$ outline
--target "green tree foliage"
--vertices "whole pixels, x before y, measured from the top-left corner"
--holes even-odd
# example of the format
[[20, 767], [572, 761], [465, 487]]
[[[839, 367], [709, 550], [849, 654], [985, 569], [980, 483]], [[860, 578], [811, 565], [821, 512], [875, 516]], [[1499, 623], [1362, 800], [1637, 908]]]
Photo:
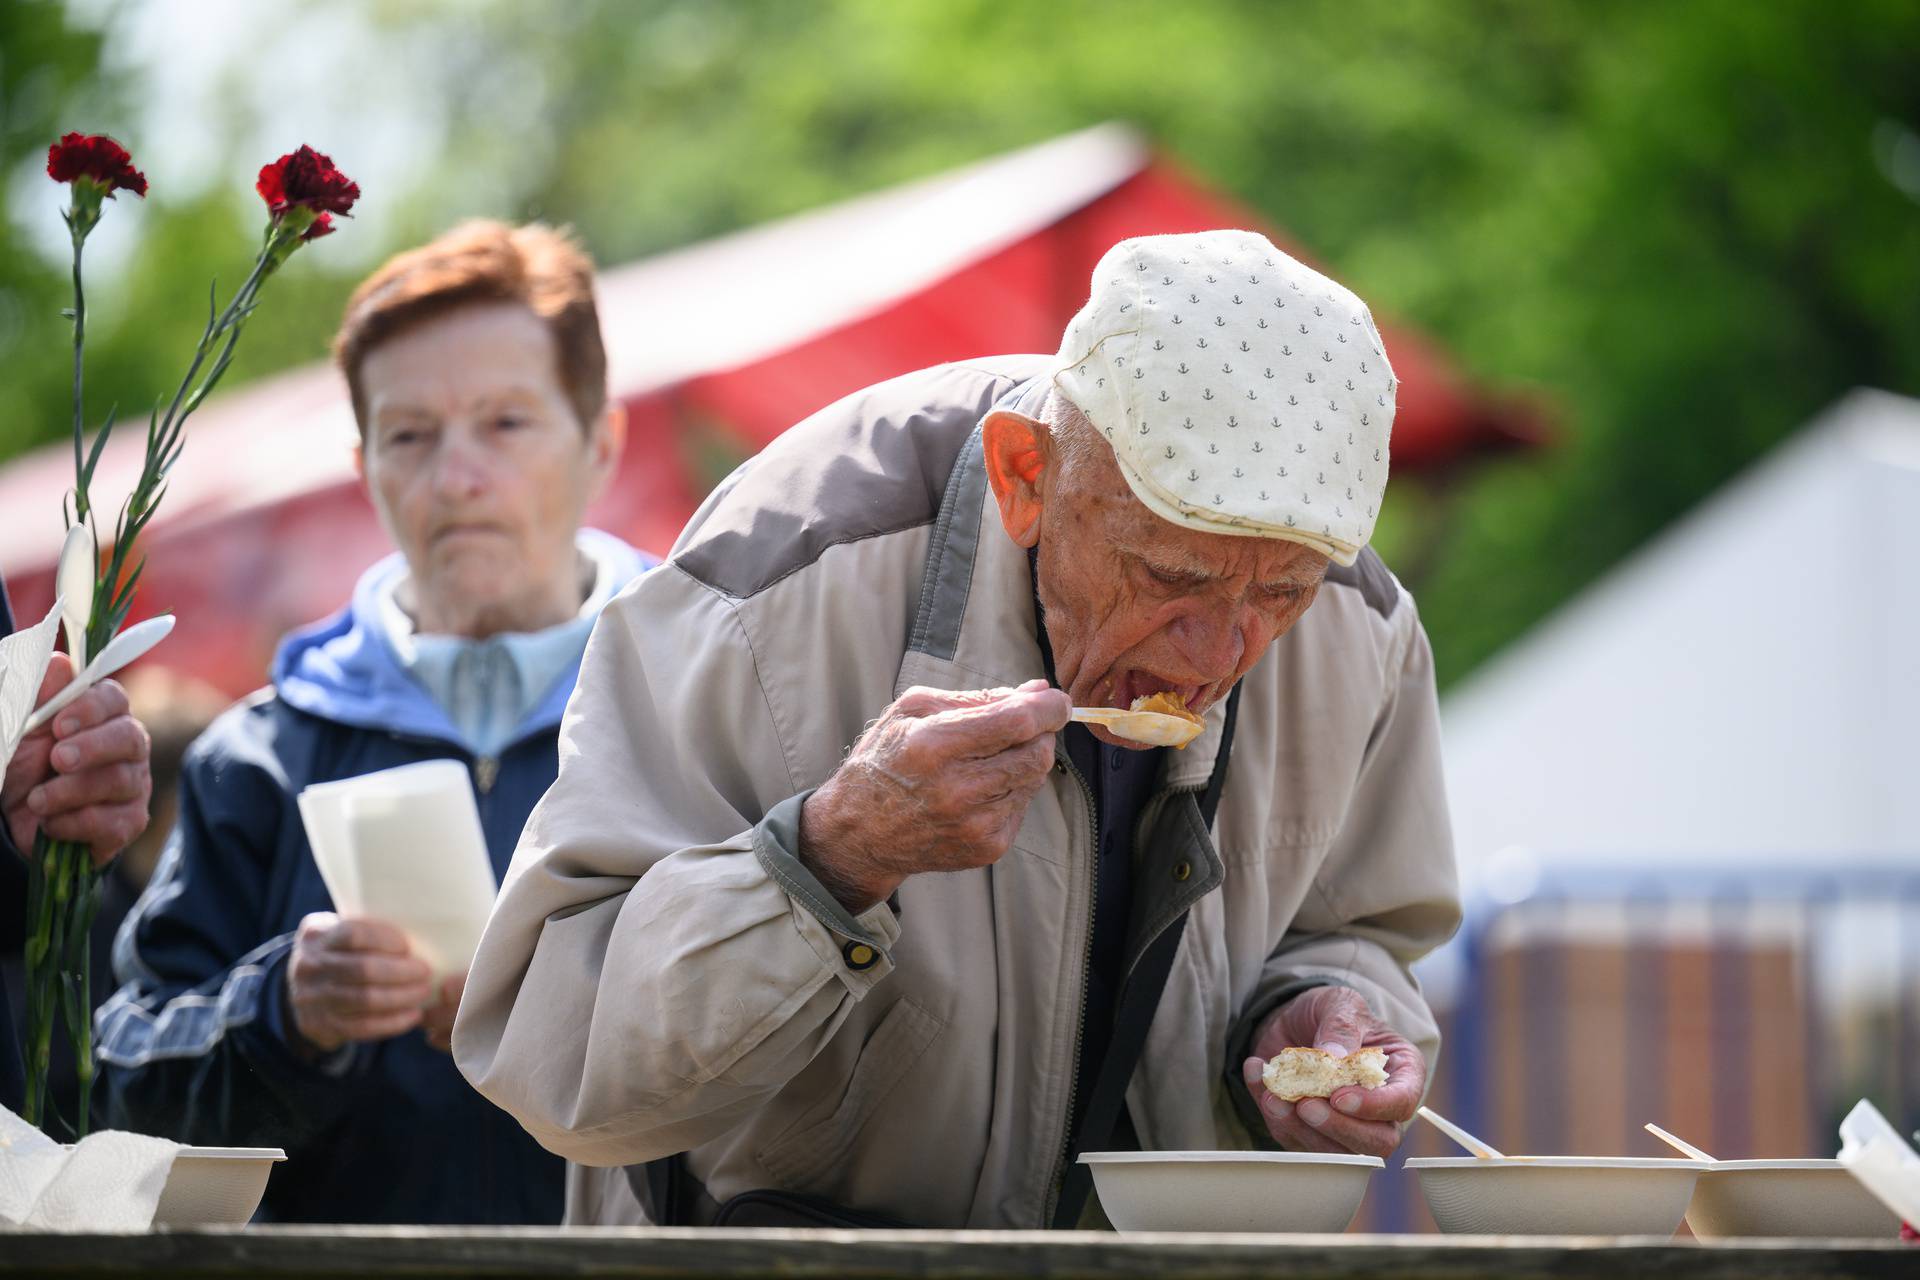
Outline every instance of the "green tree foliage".
[[[223, 285], [223, 297], [246, 276], [260, 242], [266, 211], [251, 189], [253, 174], [272, 154], [227, 157], [220, 170], [236, 177], [203, 194], [181, 195], [142, 152], [149, 139], [141, 85], [103, 69], [103, 38], [53, 0], [0, 0], [0, 459], [65, 436], [71, 424], [71, 332], [62, 310], [70, 304], [69, 252], [59, 214], [67, 193], [44, 175], [47, 146], [65, 131], [109, 133], [128, 146], [152, 183], [147, 200], [119, 194], [88, 248], [88, 412], [98, 421], [112, 408], [142, 431], [155, 397], [171, 391], [201, 334], [210, 281]], [[252, 323], [225, 385], [322, 357], [356, 273], [317, 252], [300, 256], [273, 280], [272, 301]]]
[[[394, 248], [468, 212], [573, 222], [603, 263], [621, 261], [1110, 119], [1133, 121], [1182, 166], [1258, 209], [1386, 313], [1425, 329], [1477, 379], [1544, 397], [1561, 423], [1557, 447], [1424, 485], [1395, 481], [1381, 538], [1391, 560], [1412, 570], [1445, 679], [1457, 678], [1854, 384], [1920, 393], [1920, 7], [1908, 0], [1525, 3], [1520, 0], [1273, 3], [1251, 0], [900, 3], [896, 0], [580, 0], [544, 7], [499, 0], [363, 2], [380, 40], [415, 51], [407, 84], [367, 88], [437, 105], [447, 140], [393, 229]], [[6, 360], [0, 451], [59, 429], [56, 303], [13, 282], [34, 267], [10, 244], [0, 252], [0, 285], [24, 315]], [[145, 215], [177, 236], [168, 255], [143, 254], [139, 286], [101, 367], [169, 366], [138, 318], [169, 301], [170, 275], [204, 279], [219, 220], [157, 202]], [[300, 281], [307, 298], [250, 345], [253, 368], [317, 356], [349, 282], [315, 271]], [[21, 11], [45, 25], [47, 5], [0, 0], [8, 32]], [[8, 79], [7, 158], [26, 154]], [[60, 83], [85, 88], [83, 64]]]
[[[70, 422], [71, 336], [58, 316], [60, 308], [69, 304], [70, 286], [62, 259], [33, 254], [11, 229], [0, 233], [0, 398], [0, 457], [57, 434]], [[0, 216], [12, 205], [17, 187], [35, 180], [46, 183], [43, 171], [47, 147], [62, 130], [67, 109], [87, 95], [99, 54], [97, 37], [68, 30], [57, 5], [0, 0]], [[49, 185], [49, 218], [56, 218], [63, 196]]]

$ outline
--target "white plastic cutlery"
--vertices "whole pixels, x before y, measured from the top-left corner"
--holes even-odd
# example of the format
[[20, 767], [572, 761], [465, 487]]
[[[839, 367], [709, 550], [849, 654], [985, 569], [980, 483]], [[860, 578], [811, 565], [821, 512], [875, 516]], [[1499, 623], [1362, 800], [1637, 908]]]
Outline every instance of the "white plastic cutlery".
[[135, 624], [113, 638], [89, 664], [29, 717], [21, 731], [22, 737], [35, 732], [95, 683], [111, 675], [148, 652], [171, 632], [175, 623], [173, 615], [160, 615]]
[[1180, 747], [1191, 741], [1201, 733], [1204, 725], [1185, 718], [1159, 712], [1126, 710], [1100, 707], [1073, 707], [1070, 718], [1075, 721], [1103, 726], [1118, 736], [1148, 745]]

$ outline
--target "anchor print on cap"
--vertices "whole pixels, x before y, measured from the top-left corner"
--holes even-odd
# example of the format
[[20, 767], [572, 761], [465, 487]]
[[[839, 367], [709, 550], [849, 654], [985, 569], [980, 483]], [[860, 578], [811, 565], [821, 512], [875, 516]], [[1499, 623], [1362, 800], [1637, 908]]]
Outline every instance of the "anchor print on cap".
[[[1206, 532], [1285, 538], [1311, 545], [1341, 564], [1351, 563], [1371, 536], [1387, 477], [1386, 461], [1397, 383], [1365, 303], [1337, 283], [1290, 257], [1255, 232], [1222, 230], [1123, 241], [1104, 255], [1092, 278], [1092, 294], [1064, 332], [1050, 383], [1102, 430], [1133, 493], [1158, 516]], [[1276, 453], [1289, 464], [1275, 470]]]

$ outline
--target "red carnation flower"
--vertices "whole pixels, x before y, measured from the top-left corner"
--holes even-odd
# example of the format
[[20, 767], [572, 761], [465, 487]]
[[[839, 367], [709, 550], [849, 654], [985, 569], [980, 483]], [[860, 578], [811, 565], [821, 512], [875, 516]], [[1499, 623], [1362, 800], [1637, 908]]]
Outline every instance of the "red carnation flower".
[[147, 178], [132, 166], [130, 154], [112, 138], [104, 135], [84, 135], [76, 132], [67, 134], [49, 148], [47, 170], [50, 177], [57, 182], [68, 183], [84, 178], [99, 185], [109, 198], [118, 190], [130, 191], [137, 196], [144, 197], [148, 188]]
[[330, 234], [336, 229], [332, 222], [332, 215], [328, 213], [319, 213], [306, 232], [301, 235], [300, 239], [304, 242], [309, 242]]
[[294, 207], [304, 207], [318, 214], [348, 214], [360, 194], [358, 186], [337, 169], [328, 156], [303, 145], [295, 151], [262, 168], [259, 172], [256, 189], [274, 215], [279, 215]]

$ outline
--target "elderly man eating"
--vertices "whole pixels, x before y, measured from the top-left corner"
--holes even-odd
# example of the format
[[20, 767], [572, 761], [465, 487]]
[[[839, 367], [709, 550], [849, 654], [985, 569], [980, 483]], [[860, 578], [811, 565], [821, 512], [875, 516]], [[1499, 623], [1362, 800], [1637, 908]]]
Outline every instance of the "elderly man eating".
[[[570, 1162], [569, 1222], [861, 1223], [1020, 1229], [1097, 1222], [1079, 1151], [1267, 1146], [1385, 1155], [1421, 1099], [1439, 1035], [1408, 964], [1449, 936], [1458, 921], [1429, 648], [1411, 600], [1366, 546], [1382, 497], [1396, 383], [1367, 308], [1350, 292], [1244, 231], [1127, 240], [1106, 253], [1055, 357], [998, 357], [933, 368], [867, 389], [797, 425], [723, 484], [684, 531], [667, 565], [609, 607], [592, 637], [562, 733], [559, 779], [532, 814], [472, 972], [454, 1030], [455, 1061], [475, 1085]], [[1260, 1062], [1289, 1046], [1386, 1053], [1387, 1082], [1287, 1105], [1260, 1085]], [[1151, 748], [1069, 721], [1070, 707], [1122, 707], [1153, 693], [1177, 693], [1205, 726], [1185, 749]]]

